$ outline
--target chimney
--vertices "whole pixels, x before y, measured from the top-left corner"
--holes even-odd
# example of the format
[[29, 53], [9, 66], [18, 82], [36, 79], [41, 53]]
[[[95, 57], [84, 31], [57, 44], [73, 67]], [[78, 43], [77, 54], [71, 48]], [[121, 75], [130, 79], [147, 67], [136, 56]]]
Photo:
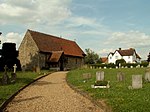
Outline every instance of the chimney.
[[121, 50], [121, 48], [118, 49]]

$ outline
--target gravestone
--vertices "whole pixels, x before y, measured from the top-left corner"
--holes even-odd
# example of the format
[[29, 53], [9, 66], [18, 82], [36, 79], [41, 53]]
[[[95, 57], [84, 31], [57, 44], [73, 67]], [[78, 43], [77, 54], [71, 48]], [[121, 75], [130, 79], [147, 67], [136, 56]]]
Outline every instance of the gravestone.
[[130, 68], [133, 68], [133, 66], [130, 66]]
[[5, 85], [10, 83], [10, 80], [8, 75], [7, 74], [7, 70], [8, 68], [6, 64], [4, 67], [4, 71], [5, 70], [3, 75], [2, 78], [2, 84]]
[[16, 73], [16, 69], [17, 67], [15, 63], [13, 67], [14, 67], [14, 71], [15, 72], [11, 73], [11, 82], [15, 82], [16, 80], [16, 76], [17, 78]]
[[40, 67], [38, 65], [35, 70], [36, 70], [36, 73], [40, 73]]
[[146, 82], [150, 82], [150, 70], [148, 68], [145, 73], [145, 74], [144, 78]]
[[137, 89], [142, 88], [142, 75], [132, 75], [132, 87], [133, 89]]
[[90, 73], [89, 73], [84, 73], [83, 75], [82, 73], [83, 80], [88, 80], [93, 77], [92, 76]]
[[104, 69], [107, 69], [107, 67], [104, 67]]
[[104, 79], [104, 71], [100, 71], [96, 72], [96, 81], [103, 81]]
[[136, 68], [140, 68], [140, 65], [137, 65]]
[[118, 66], [116, 66], [116, 69], [118, 69]]
[[25, 72], [25, 68], [26, 69], [24, 64], [22, 67], [22, 72]]
[[119, 63], [119, 68], [121, 68], [121, 63]]
[[124, 81], [125, 79], [125, 74], [124, 73], [120, 71], [120, 72], [117, 73], [117, 81]]
[[128, 68], [126, 65], [125, 68]]

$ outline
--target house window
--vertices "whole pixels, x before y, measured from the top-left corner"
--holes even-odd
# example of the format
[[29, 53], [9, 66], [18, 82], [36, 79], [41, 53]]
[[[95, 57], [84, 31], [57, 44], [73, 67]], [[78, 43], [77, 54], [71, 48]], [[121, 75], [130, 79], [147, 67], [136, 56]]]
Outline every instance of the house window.
[[109, 58], [112, 59], [112, 57]]
[[116, 59], [118, 59], [118, 56], [115, 56]]
[[128, 59], [130, 59], [130, 56], [128, 56]]

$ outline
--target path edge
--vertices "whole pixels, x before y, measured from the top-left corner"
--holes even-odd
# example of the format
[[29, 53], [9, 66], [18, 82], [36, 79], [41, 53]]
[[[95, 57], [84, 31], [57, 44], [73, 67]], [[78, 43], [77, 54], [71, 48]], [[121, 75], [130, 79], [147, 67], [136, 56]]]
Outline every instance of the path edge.
[[49, 75], [55, 72], [48, 72], [50, 73], [46, 73], [45, 75], [42, 75], [36, 78], [32, 81], [26, 85], [22, 87], [17, 91], [13, 94], [5, 101], [0, 105], [0, 112], [4, 112], [5, 109], [8, 104], [13, 100], [16, 95], [17, 95], [24, 89], [36, 81]]
[[93, 104], [99, 108], [104, 112], [112, 112], [111, 106], [110, 108], [108, 105], [108, 108], [104, 108], [101, 104], [98, 103], [100, 102], [96, 101], [89, 95], [88, 94], [87, 92], [82, 91], [76, 87], [74, 86], [70, 83], [69, 82], [67, 78], [68, 73], [67, 72], [66, 77], [65, 79], [69, 87], [77, 93], [90, 100]]

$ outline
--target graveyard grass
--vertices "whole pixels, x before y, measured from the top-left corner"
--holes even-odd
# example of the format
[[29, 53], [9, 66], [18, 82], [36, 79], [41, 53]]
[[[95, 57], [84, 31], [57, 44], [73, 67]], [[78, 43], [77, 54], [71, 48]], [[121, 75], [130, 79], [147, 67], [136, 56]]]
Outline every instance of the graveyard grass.
[[[143, 88], [141, 89], [133, 89], [129, 90], [128, 87], [132, 85], [132, 75], [140, 75], [140, 74], [144, 76], [146, 68], [126, 68], [122, 69], [103, 69], [103, 70], [105, 73], [105, 80], [110, 81], [110, 88], [108, 89], [95, 89], [91, 88], [91, 85], [94, 84], [94, 83], [96, 79], [96, 71], [101, 71], [98, 69], [81, 69], [70, 71], [67, 75], [67, 79], [68, 83], [69, 83], [80, 91], [83, 91], [91, 96], [93, 100], [97, 102], [97, 104], [103, 108], [105, 106], [100, 103], [101, 102], [105, 102], [105, 103], [107, 106], [105, 108], [111, 107], [111, 111], [116, 112], [150, 112], [150, 83], [144, 82], [143, 83]], [[120, 71], [124, 73], [125, 73], [125, 81], [121, 82], [118, 82], [117, 79], [117, 72], [119, 72]], [[92, 78], [88, 80], [84, 84], [82, 76], [83, 73], [90, 73], [92, 74]]]
[[[17, 73], [17, 78], [15, 83], [13, 83], [6, 85], [1, 85], [0, 83], [0, 105], [2, 105], [2, 103], [8, 99], [11, 95], [17, 91], [22, 87], [28, 84], [34, 80], [36, 78], [44, 74], [44, 73], [48, 73], [48, 72], [47, 70], [43, 70], [39, 75], [39, 73], [31, 72], [17, 72], [16, 75]], [[1, 71], [0, 74], [0, 78], [1, 78], [3, 74]], [[10, 77], [10, 73], [8, 72], [9, 77]]]

